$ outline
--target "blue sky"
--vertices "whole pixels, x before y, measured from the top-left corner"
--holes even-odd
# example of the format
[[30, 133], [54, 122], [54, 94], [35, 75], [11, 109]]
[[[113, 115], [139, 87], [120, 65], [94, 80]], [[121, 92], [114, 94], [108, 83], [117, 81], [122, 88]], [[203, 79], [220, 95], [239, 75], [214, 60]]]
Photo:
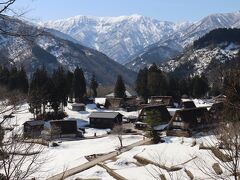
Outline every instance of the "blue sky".
[[13, 7], [20, 10], [27, 10], [28, 12], [25, 16], [30, 19], [37, 21], [43, 21], [60, 19], [78, 15], [108, 16], [116, 16], [125, 15], [138, 14], [154, 18], [161, 20], [176, 21], [183, 21], [187, 20], [194, 21], [198, 20], [207, 15], [214, 13], [218, 13], [235, 12], [240, 10], [240, 0], [17, 0], [17, 2]]

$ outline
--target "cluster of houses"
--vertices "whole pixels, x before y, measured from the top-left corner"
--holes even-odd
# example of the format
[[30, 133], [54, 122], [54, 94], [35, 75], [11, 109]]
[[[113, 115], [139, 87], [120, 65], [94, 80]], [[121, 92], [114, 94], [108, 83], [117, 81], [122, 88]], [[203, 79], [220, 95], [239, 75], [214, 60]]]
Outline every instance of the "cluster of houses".
[[[127, 121], [135, 123], [135, 128], [140, 129], [144, 129], [148, 127], [148, 125], [145, 120], [148, 118], [148, 114], [152, 111], [157, 112], [155, 117], [160, 121], [159, 125], [153, 128], [157, 131], [166, 130], [167, 135], [172, 136], [191, 136], [193, 132], [198, 131], [206, 130], [213, 126], [217, 123], [222, 120], [223, 112], [223, 104], [226, 97], [221, 95], [211, 100], [212, 104], [211, 106], [197, 107], [191, 99], [182, 99], [180, 103], [176, 104], [171, 96], [152, 96], [146, 105], [143, 100], [127, 92], [127, 98], [114, 98], [113, 94], [109, 94], [104, 98], [95, 98], [95, 103], [98, 108], [106, 109], [110, 110], [108, 112], [104, 111], [92, 112], [89, 116], [89, 126], [95, 128], [112, 128], [117, 124], [122, 124], [125, 117], [117, 111], [123, 110], [128, 112], [133, 111], [138, 111], [138, 116], [129, 116]], [[54, 136], [59, 135], [62, 137], [82, 137], [85, 129], [78, 129], [76, 120], [67, 120], [54, 120], [46, 122], [47, 121], [36, 121], [32, 120], [24, 123], [24, 135], [28, 137], [34, 138], [38, 137], [51, 138]], [[85, 104], [73, 103], [72, 108], [73, 111], [85, 111]]]

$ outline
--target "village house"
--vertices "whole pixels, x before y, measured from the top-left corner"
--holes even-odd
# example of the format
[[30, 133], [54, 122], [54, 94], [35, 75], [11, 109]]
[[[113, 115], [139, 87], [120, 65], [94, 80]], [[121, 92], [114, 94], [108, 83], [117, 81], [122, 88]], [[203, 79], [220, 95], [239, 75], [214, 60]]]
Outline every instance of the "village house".
[[214, 123], [218, 123], [224, 120], [223, 118], [224, 114], [224, 103], [222, 102], [216, 102], [218, 103], [214, 103], [209, 110], [209, 114], [210, 118], [213, 122]]
[[114, 110], [118, 110], [124, 108], [124, 99], [122, 98], [108, 98], [106, 99], [106, 103], [105, 107], [108, 109]]
[[41, 132], [44, 128], [45, 121], [41, 120], [30, 120], [32, 121], [27, 121], [23, 124], [24, 128], [23, 129], [23, 133], [24, 137], [33, 138], [37, 138], [41, 137]]
[[45, 124], [44, 130], [42, 133], [42, 135], [44, 139], [61, 138], [72, 138], [81, 137], [83, 136], [83, 132], [79, 130], [78, 130], [77, 126], [77, 122], [78, 121], [69, 119], [70, 120], [52, 120]]
[[174, 107], [174, 101], [172, 97], [173, 96], [151, 96], [150, 100], [149, 98], [149, 103], [152, 104], [159, 104], [164, 105], [168, 107]]
[[149, 112], [153, 112], [155, 113], [157, 117], [155, 118], [158, 118], [159, 122], [164, 123], [169, 122], [171, 118], [170, 114], [167, 109], [165, 105], [145, 105], [140, 112], [138, 119], [139, 121], [143, 122], [148, 118], [148, 114]]
[[226, 96], [222, 94], [219, 95], [214, 97], [213, 98], [213, 99], [215, 103], [224, 102], [226, 101]]
[[117, 112], [92, 112], [89, 117], [90, 125], [91, 127], [96, 128], [113, 128], [115, 124], [120, 124], [122, 123], [122, 119], [123, 115]]
[[207, 108], [192, 108], [188, 109], [185, 109], [177, 110], [168, 125], [167, 131], [167, 135], [170, 136], [185, 136], [187, 137], [191, 136], [193, 131], [195, 131], [210, 127], [211, 126], [211, 122], [209, 119], [208, 112]]
[[85, 104], [81, 103], [73, 103], [72, 106], [72, 111], [85, 111]]

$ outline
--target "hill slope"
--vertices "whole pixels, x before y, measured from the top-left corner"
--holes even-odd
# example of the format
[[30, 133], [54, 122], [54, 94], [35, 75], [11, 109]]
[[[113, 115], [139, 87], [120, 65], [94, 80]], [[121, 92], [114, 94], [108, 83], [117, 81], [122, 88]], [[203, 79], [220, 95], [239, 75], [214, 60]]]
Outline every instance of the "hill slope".
[[19, 65], [24, 64], [29, 75], [38, 67], [44, 64], [49, 72], [56, 68], [60, 65], [70, 70], [74, 70], [77, 65], [84, 70], [87, 80], [91, 77], [92, 73], [96, 74], [98, 81], [102, 84], [111, 84], [115, 83], [117, 75], [121, 74], [126, 82], [131, 85], [135, 79], [135, 73], [121, 65], [115, 62], [104, 54], [92, 49], [83, 46], [66, 39], [71, 39], [66, 34], [62, 40], [63, 33], [56, 36], [56, 32], [53, 33], [49, 30], [38, 28], [20, 20], [11, 18], [5, 16], [1, 19], [0, 24], [1, 28], [4, 28], [9, 31], [21, 34], [21, 36], [15, 37], [17, 36], [0, 35], [0, 55], [2, 58], [1, 63], [7, 65], [14, 64]]
[[[216, 14], [210, 15], [204, 18], [197, 22], [183, 26], [183, 27], [184, 28], [178, 29], [171, 34], [171, 35], [167, 37], [163, 37], [160, 41], [148, 47], [147, 47], [141, 52], [134, 55], [129, 59], [128, 60], [127, 67], [132, 68], [135, 70], [139, 67], [149, 66], [152, 61], [156, 62], [157, 63], [161, 63], [163, 55], [161, 51], [162, 51], [162, 48], [159, 49], [159, 53], [155, 50], [159, 48], [157, 47], [161, 47], [165, 46], [170, 48], [175, 47], [173, 48], [177, 47], [176, 50], [179, 51], [179, 56], [182, 51], [182, 49], [192, 45], [193, 42], [206, 34], [212, 30], [219, 28], [233, 28], [231, 27], [239, 28], [240, 26], [240, 13], [238, 12], [236, 13]], [[173, 53], [172, 54], [171, 53], [172, 57], [177, 54]], [[151, 54], [155, 54], [154, 58]], [[149, 59], [153, 59], [151, 60], [149, 64]], [[169, 59], [168, 56], [165, 60]], [[171, 41], [171, 44], [167, 43]], [[135, 61], [139, 61], [136, 64]], [[130, 63], [133, 66], [129, 66]], [[165, 52], [169, 53], [168, 51]]]
[[240, 29], [217, 29], [210, 32], [198, 40], [194, 42], [194, 45], [187, 49], [185, 51], [182, 55], [160, 65], [162, 69], [169, 72], [173, 72], [176, 76], [187, 77], [196, 75], [200, 75], [202, 73], [212, 78], [214, 74], [218, 73], [218, 76], [225, 69], [231, 67], [238, 67], [239, 63], [239, 59], [238, 59], [240, 47]]
[[87, 46], [95, 49], [106, 54], [118, 62], [122, 64], [129, 58], [129, 56], [133, 55], [141, 50], [145, 47], [159, 41], [163, 38], [169, 37], [169, 35], [176, 31], [185, 27], [187, 23], [176, 23], [165, 21], [161, 21], [147, 17], [142, 16], [138, 15], [132, 15], [131, 16], [105, 17], [78, 16], [60, 20], [41, 23], [42, 26], [50, 28], [56, 29], [71, 36], [83, 44]]

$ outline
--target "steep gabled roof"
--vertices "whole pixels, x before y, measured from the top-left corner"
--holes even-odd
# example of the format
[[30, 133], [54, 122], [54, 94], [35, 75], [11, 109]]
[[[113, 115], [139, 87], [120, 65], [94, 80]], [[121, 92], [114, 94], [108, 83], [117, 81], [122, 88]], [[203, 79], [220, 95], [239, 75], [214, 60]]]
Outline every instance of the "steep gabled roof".
[[35, 120], [31, 121], [26, 121], [24, 124], [24, 125], [27, 124], [30, 126], [37, 126], [44, 125], [45, 121], [41, 120]]

